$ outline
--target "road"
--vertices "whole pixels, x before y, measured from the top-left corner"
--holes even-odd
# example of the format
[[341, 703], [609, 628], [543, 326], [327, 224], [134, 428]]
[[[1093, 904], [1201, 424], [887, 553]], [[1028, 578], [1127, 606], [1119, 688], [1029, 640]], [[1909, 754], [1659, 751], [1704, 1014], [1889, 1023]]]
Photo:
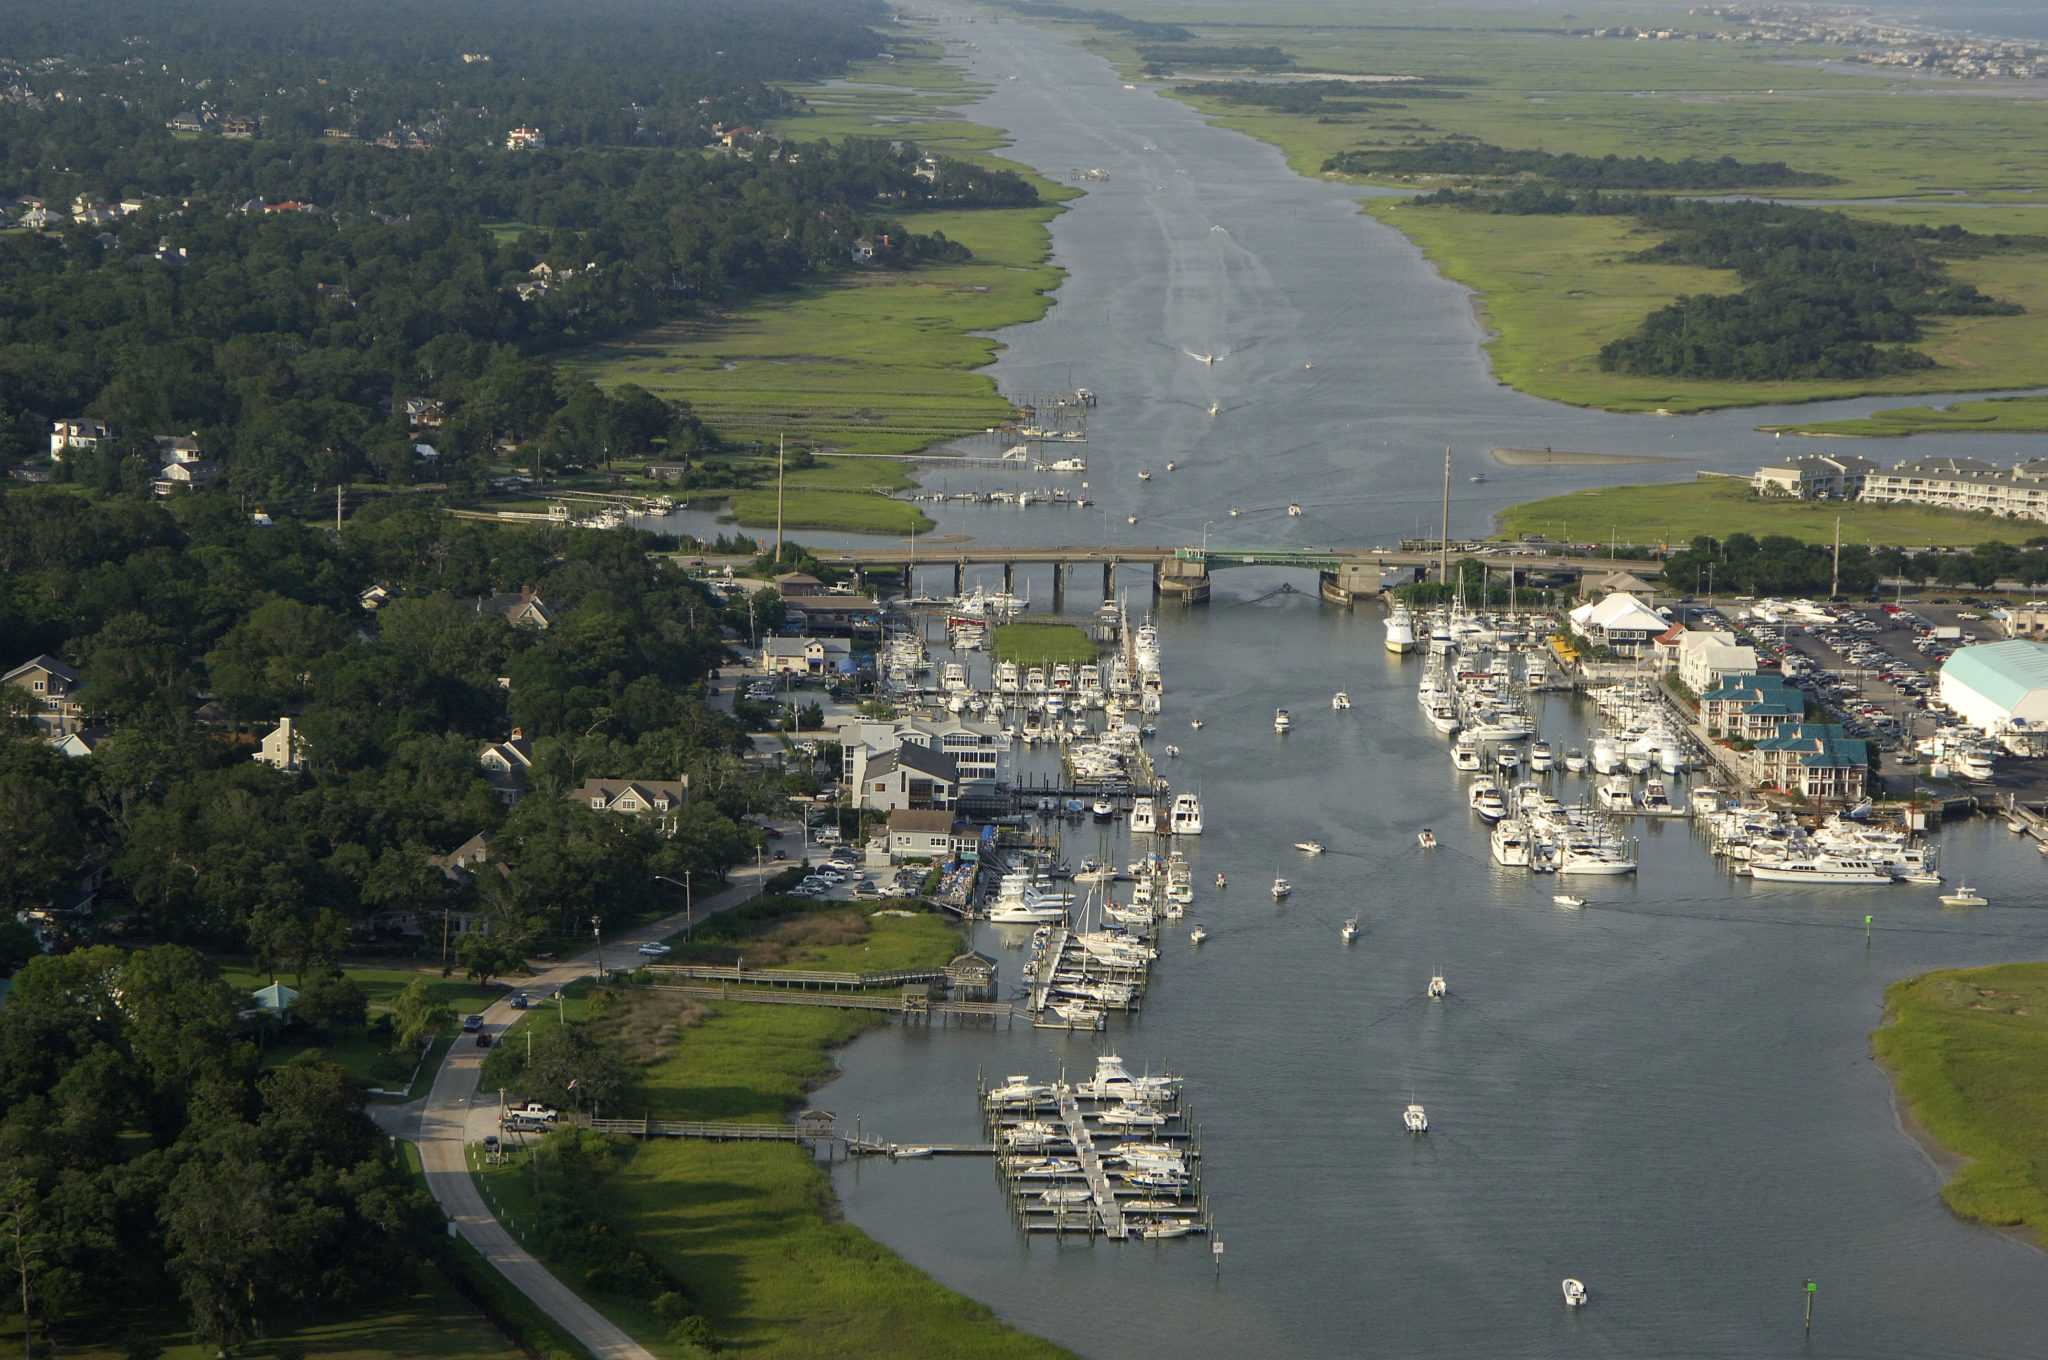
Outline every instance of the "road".
[[[374, 1107], [371, 1112], [383, 1128], [418, 1145], [428, 1187], [456, 1230], [516, 1287], [601, 1360], [655, 1360], [654, 1355], [586, 1303], [523, 1248], [491, 1212], [465, 1161], [468, 1145], [497, 1130], [497, 1098], [479, 1099], [479, 1080], [486, 1051], [460, 1038], [450, 1049], [426, 1098], [408, 1105]], [[758, 895], [762, 881], [788, 866], [774, 862], [734, 870], [729, 888], [694, 903], [697, 917], [712, 914]], [[596, 972], [598, 949], [557, 963], [522, 983], [521, 991], [536, 1001]], [[614, 968], [637, 959], [636, 948], [683, 930], [688, 917], [679, 913], [605, 941], [603, 948]], [[520, 1014], [509, 1005], [508, 996], [485, 1010], [485, 1031], [500, 1038]]]

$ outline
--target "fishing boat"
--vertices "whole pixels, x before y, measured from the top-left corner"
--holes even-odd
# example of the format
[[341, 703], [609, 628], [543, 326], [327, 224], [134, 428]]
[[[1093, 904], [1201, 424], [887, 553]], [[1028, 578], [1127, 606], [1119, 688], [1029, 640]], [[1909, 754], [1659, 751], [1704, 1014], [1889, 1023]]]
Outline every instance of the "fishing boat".
[[1027, 1074], [1016, 1074], [1008, 1077], [1004, 1085], [992, 1089], [985, 1095], [985, 1102], [992, 1107], [1017, 1106], [1034, 1106], [1053, 1097], [1054, 1092], [1050, 1086], [1032, 1083]]
[[1583, 773], [1587, 767], [1588, 762], [1585, 753], [1577, 748], [1569, 748], [1564, 758], [1565, 769], [1571, 773]]
[[1428, 1131], [1428, 1123], [1424, 1107], [1417, 1103], [1409, 1103], [1403, 1114], [1403, 1123], [1410, 1133], [1422, 1133]]
[[1587, 1289], [1580, 1280], [1567, 1278], [1562, 1281], [1562, 1290], [1564, 1299], [1568, 1307], [1583, 1307], [1587, 1302]]
[[1190, 938], [1193, 943], [1199, 944], [1209, 938], [1209, 934], [1203, 924], [1198, 923], [1190, 930]]
[[1988, 905], [1988, 899], [1964, 883], [1954, 892], [1941, 895], [1939, 899], [1945, 907], [1976, 907]]
[[1302, 508], [1298, 503], [1290, 503], [1287, 507], [1287, 514], [1291, 517], [1301, 517], [1303, 513]]
[[1555, 762], [1554, 750], [1549, 742], [1539, 740], [1531, 744], [1528, 762], [1531, 772], [1544, 773], [1554, 768]]
[[1356, 918], [1348, 918], [1340, 929], [1340, 935], [1347, 943], [1355, 939], [1359, 932], [1359, 925]]
[[1461, 771], [1476, 771], [1483, 768], [1482, 750], [1476, 737], [1468, 731], [1460, 733], [1453, 746], [1452, 761], [1454, 768]]
[[1227, 887], [1227, 878], [1225, 873], [1219, 872], [1215, 877], [1214, 886], [1219, 889]]
[[1148, 470], [1142, 470], [1137, 474], [1140, 481], [1149, 481], [1153, 474]]
[[1342, 711], [1351, 708], [1351, 703], [1346, 692], [1339, 689], [1333, 696], [1331, 703], [1333, 710]]
[[1292, 887], [1287, 878], [1275, 878], [1271, 891], [1273, 896], [1276, 900], [1283, 899], [1291, 895]]
[[1155, 807], [1152, 797], [1141, 795], [1134, 798], [1129, 824], [1132, 834], [1153, 834], [1157, 828], [1157, 820]]
[[1279, 733], [1284, 733], [1291, 729], [1292, 724], [1290, 715], [1285, 708], [1276, 710], [1273, 722], [1274, 730]]
[[1432, 975], [1427, 988], [1426, 995], [1431, 999], [1443, 999], [1447, 994], [1447, 986], [1445, 978], [1441, 975]]
[[1140, 1237], [1149, 1240], [1173, 1239], [1203, 1232], [1202, 1226], [1197, 1220], [1181, 1218], [1162, 1221], [1145, 1225], [1137, 1230]]
[[1204, 720], [1198, 719], [1193, 719], [1189, 722], [1192, 730], [1201, 730], [1205, 725]]
[[1427, 850], [1436, 848], [1438, 843], [1431, 829], [1425, 828], [1417, 836], [1420, 847]]
[[915, 1145], [897, 1145], [891, 1144], [887, 1154], [892, 1160], [915, 1159], [928, 1159], [934, 1155], [934, 1150], [931, 1146]]
[[1321, 842], [1310, 839], [1294, 842], [1294, 848], [1311, 855], [1319, 855], [1325, 853], [1326, 848]]
[[1396, 603], [1388, 616], [1383, 622], [1386, 650], [1400, 656], [1416, 650], [1417, 641], [1412, 615], [1405, 604]]
[[1586, 904], [1586, 899], [1572, 894], [1555, 894], [1552, 901], [1559, 906], [1571, 908], [1583, 908]]

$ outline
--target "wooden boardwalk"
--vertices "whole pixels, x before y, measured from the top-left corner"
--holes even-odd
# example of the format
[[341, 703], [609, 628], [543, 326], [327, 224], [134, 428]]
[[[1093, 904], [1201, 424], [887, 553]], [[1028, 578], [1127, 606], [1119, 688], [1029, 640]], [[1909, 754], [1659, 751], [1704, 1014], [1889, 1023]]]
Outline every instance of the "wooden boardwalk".
[[942, 1001], [899, 995], [838, 992], [807, 992], [770, 989], [741, 989], [728, 986], [694, 986], [656, 982], [649, 988], [701, 1000], [727, 1000], [753, 1003], [870, 1010], [921, 1016], [937, 1015], [966, 1018], [1015, 1019], [1015, 1012], [1007, 1002], [987, 1002]]
[[862, 990], [911, 984], [944, 982], [948, 976], [943, 968], [915, 969], [867, 973], [825, 971], [746, 969], [739, 967], [654, 964], [644, 970], [657, 980], [715, 981], [768, 986]]
[[747, 1123], [598, 1118], [587, 1114], [573, 1116], [577, 1126], [605, 1133], [624, 1133], [644, 1137], [654, 1136], [729, 1141], [828, 1141], [836, 1139], [836, 1127], [830, 1122], [814, 1121], [791, 1124]]
[[1127, 1234], [1122, 1211], [1072, 1089], [1063, 1083], [1057, 1089], [1060, 1115], [1076, 1153], [1106, 1234], [1111, 1240], [1123, 1240]]
[[1068, 929], [1063, 926], [1057, 928], [1051, 933], [1046, 947], [1040, 956], [1041, 962], [1040, 974], [1034, 979], [1028, 1010], [1035, 1016], [1045, 1009], [1053, 983], [1053, 977], [1063, 956], [1069, 935]]

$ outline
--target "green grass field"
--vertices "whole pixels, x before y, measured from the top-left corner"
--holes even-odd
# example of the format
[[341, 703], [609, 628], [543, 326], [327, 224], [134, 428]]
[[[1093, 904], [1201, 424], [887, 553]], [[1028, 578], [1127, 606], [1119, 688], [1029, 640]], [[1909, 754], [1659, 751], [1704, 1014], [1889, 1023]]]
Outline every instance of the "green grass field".
[[1618, 486], [1571, 493], [1510, 507], [1497, 516], [1497, 530], [1503, 538], [1538, 532], [1555, 541], [1607, 543], [1612, 533], [1622, 544], [1684, 544], [1697, 535], [1723, 536], [1735, 532], [1787, 535], [1807, 542], [1832, 542], [1838, 516], [1844, 544], [1903, 546], [1968, 546], [1992, 540], [2023, 542], [2031, 531], [2008, 520], [1918, 506], [1806, 502], [1753, 497], [1744, 481], [1715, 477], [1704, 481]]
[[2030, 1229], [2038, 1242], [2048, 1230], [2048, 962], [1931, 973], [1894, 984], [1886, 992], [1887, 1024], [1872, 1034], [1873, 1048], [1892, 1074], [1898, 1093], [1930, 1136], [1951, 1153], [1969, 1160], [1943, 1188], [1943, 1199], [1958, 1215], [2001, 1227]]
[[1894, 437], [1925, 433], [2048, 434], [2048, 397], [2016, 397], [1963, 402], [1941, 407], [1921, 406], [1880, 410], [1867, 418], [1760, 427], [1785, 433], [1853, 437]]
[[1047, 622], [1002, 623], [994, 629], [990, 644], [993, 655], [1002, 660], [1012, 660], [1023, 666], [1040, 665], [1049, 666], [1063, 662], [1072, 665], [1095, 661], [1102, 649], [1095, 644], [1082, 629], [1073, 625]]
[[[786, 530], [828, 530], [897, 535], [928, 531], [935, 523], [916, 505], [869, 492], [791, 489], [783, 496], [780, 514]], [[735, 519], [742, 527], [773, 527], [778, 519], [777, 493], [771, 488], [733, 493], [728, 500]]]

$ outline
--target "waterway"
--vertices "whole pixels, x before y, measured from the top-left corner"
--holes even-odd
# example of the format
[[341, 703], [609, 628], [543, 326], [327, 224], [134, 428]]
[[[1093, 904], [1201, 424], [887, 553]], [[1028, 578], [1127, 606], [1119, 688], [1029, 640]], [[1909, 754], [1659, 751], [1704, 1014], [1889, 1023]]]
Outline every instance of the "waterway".
[[[950, 1027], [884, 1029], [853, 1044], [820, 1102], [884, 1138], [972, 1140], [976, 1075], [1086, 1073], [1099, 1051], [1185, 1073], [1206, 1146], [1207, 1187], [1226, 1249], [1219, 1277], [1201, 1239], [1154, 1245], [1027, 1241], [1013, 1229], [992, 1170], [978, 1158], [842, 1167], [834, 1177], [850, 1220], [939, 1279], [1088, 1356], [1189, 1360], [1247, 1355], [2038, 1357], [2048, 1330], [2048, 1257], [1946, 1213], [1935, 1168], [1902, 1130], [1867, 1043], [1887, 982], [1928, 969], [2044, 956], [2039, 858], [1989, 818], [1942, 831], [1944, 869], [1984, 889], [1994, 907], [1945, 913], [1926, 889], [1804, 891], [1729, 879], [1683, 823], [1646, 827], [1639, 878], [1588, 887], [1583, 911], [1556, 909], [1553, 882], [1494, 866], [1445, 752], [1412, 699], [1419, 663], [1388, 657], [1373, 613], [1341, 614], [1314, 601], [1312, 578], [1246, 568], [1218, 575], [1212, 604], [1162, 616], [1169, 690], [1161, 735], [1184, 752], [1166, 772], [1203, 792], [1210, 830], [1192, 848], [1198, 883], [1209, 943], [1170, 933], [1143, 1014], [1099, 1037]], [[1042, 32], [1008, 22], [969, 28], [995, 92], [974, 116], [1016, 131], [1015, 156], [1047, 170], [1111, 170], [1053, 229], [1068, 282], [1046, 320], [1008, 333], [997, 373], [1009, 391], [1083, 382], [1103, 393], [1089, 450], [1100, 511], [945, 510], [940, 528], [992, 542], [1187, 541], [1224, 531], [1247, 543], [1371, 542], [1433, 523], [1445, 442], [1471, 461], [1494, 443], [1664, 453], [1745, 470], [1765, 444], [1758, 411], [1667, 421], [1555, 408], [1497, 387], [1486, 373], [1465, 295], [1351, 205], [1357, 191], [1300, 180], [1271, 149], [1217, 129]], [[1453, 531], [1478, 532], [1499, 504], [1612, 478], [1600, 468], [1496, 469], [1482, 489], [1459, 480]], [[1581, 700], [1545, 700], [1545, 733], [1568, 741], [1587, 717]], [[986, 927], [977, 937], [1015, 984], [1021, 940]], [[1410, 1096], [1428, 1105], [1433, 1131], [1412, 1139], [1398, 1121]], [[1566, 1274], [1587, 1280], [1594, 1306], [1567, 1312], [1557, 1290]], [[1821, 1282], [1812, 1338], [1800, 1329], [1805, 1277]], [[1277, 907], [1263, 887], [1284, 872], [1298, 891]], [[1433, 970], [1449, 978], [1448, 1001], [1421, 1000]], [[1312, 862], [1288, 847], [1306, 835], [1332, 847]], [[1095, 854], [1098, 833], [1082, 827], [1069, 853]], [[1291, 736], [1271, 732], [1276, 705], [1297, 717]], [[1346, 948], [1337, 926], [1355, 914], [1365, 933]], [[1444, 840], [1433, 854], [1415, 846], [1422, 825]]]

